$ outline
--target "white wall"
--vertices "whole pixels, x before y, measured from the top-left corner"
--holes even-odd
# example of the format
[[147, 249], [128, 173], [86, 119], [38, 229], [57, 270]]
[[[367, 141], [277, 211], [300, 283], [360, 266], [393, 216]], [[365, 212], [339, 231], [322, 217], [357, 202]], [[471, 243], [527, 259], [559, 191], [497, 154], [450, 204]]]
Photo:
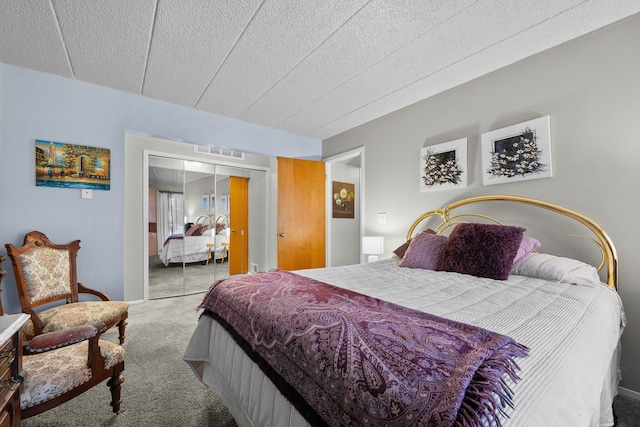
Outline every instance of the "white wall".
[[[141, 206], [131, 214], [142, 218], [142, 195], [125, 196], [125, 132], [129, 131], [197, 144], [229, 147], [252, 153], [293, 157], [320, 157], [321, 143], [316, 140], [134, 95], [73, 80], [2, 64], [0, 88], [0, 201], [0, 230], [1, 242], [20, 245], [25, 234], [32, 230], [41, 230], [55, 242], [65, 243], [80, 238], [82, 248], [78, 255], [79, 278], [85, 285], [99, 289], [116, 299], [137, 298], [125, 292], [125, 265], [133, 263], [133, 258], [126, 259], [126, 253], [131, 250], [142, 253], [142, 242], [130, 249], [125, 247], [125, 236], [142, 233], [139, 223], [124, 227], [129, 203]], [[52, 140], [107, 148], [111, 150], [112, 174], [110, 191], [94, 191], [92, 200], [81, 199], [79, 189], [63, 189], [35, 186], [35, 139]], [[4, 268], [10, 272], [3, 282], [2, 298], [6, 312], [19, 311], [19, 306], [12, 269], [8, 260]], [[133, 182], [142, 178], [142, 162], [130, 165]]]
[[[529, 58], [458, 87], [323, 141], [323, 158], [362, 145], [366, 146], [367, 162], [365, 171], [366, 193], [365, 234], [385, 236], [385, 258], [401, 243], [410, 224], [422, 213], [458, 199], [475, 195], [496, 193], [521, 195], [549, 201], [572, 208], [593, 218], [601, 224], [616, 244], [620, 259], [620, 292], [626, 308], [628, 326], [622, 338], [622, 387], [640, 392], [640, 292], [638, 252], [640, 207], [637, 172], [640, 155], [640, 138], [638, 130], [640, 106], [640, 15]], [[479, 145], [481, 133], [550, 114], [554, 177], [550, 178], [483, 187]], [[419, 192], [419, 157], [421, 147], [463, 138], [468, 137], [469, 185], [466, 189]], [[387, 225], [377, 225], [376, 212], [387, 212]], [[551, 230], [561, 236], [563, 230]]]

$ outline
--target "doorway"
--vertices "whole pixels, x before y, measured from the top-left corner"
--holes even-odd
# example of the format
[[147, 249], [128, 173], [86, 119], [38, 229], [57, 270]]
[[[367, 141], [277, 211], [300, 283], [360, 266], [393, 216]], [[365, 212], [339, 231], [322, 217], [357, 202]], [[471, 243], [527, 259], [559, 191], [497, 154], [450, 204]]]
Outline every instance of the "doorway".
[[365, 170], [365, 147], [363, 146], [322, 159], [327, 163], [327, 192], [331, 194], [333, 181], [349, 183], [354, 185], [355, 198], [353, 218], [333, 217], [332, 212], [333, 208], [332, 204], [328, 204], [327, 211], [327, 266], [337, 266], [355, 264], [364, 262], [364, 255], [361, 249], [362, 238], [365, 234], [364, 226], [365, 186], [364, 174]]

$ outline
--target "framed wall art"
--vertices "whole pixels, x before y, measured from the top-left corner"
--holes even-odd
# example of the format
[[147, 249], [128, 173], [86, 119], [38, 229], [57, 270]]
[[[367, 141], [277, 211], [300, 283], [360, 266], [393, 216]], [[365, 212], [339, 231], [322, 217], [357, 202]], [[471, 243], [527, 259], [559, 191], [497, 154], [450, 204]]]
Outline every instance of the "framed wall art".
[[215, 194], [210, 194], [210, 197], [209, 210], [214, 211], [215, 209]]
[[462, 138], [456, 140], [421, 148], [420, 187], [420, 191], [426, 191], [456, 188], [463, 188], [467, 186], [467, 138]]
[[209, 209], [209, 196], [208, 194], [204, 194], [201, 198], [201, 210], [204, 211], [208, 211]]
[[543, 178], [552, 177], [550, 125], [550, 116], [545, 116], [540, 118], [481, 134], [483, 179], [483, 185], [489, 185]]
[[35, 140], [35, 176], [36, 186], [45, 186], [63, 188], [74, 188], [104, 190], [110, 190], [110, 172], [111, 168], [110, 149], [52, 141]]
[[355, 218], [355, 184], [333, 181], [332, 184], [333, 203], [332, 216], [334, 218]]

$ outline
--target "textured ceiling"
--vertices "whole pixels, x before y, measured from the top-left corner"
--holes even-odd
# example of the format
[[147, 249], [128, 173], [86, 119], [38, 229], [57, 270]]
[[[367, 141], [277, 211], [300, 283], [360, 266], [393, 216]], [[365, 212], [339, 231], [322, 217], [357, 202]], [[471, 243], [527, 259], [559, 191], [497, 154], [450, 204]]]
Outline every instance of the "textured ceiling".
[[104, 0], [100, 1], [70, 0], [0, 0], [0, 62], [71, 78], [315, 138], [324, 139], [619, 20], [640, 11], [640, 0], [323, 0], [316, 1], [288, 0]]

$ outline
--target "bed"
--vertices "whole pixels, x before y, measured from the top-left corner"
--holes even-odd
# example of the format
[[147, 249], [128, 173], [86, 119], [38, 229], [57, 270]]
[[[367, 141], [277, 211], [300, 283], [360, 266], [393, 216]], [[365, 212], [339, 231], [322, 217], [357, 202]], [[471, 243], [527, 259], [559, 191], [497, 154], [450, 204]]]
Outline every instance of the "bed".
[[[216, 261], [223, 261], [228, 253], [229, 238], [228, 229], [228, 219], [222, 215], [215, 219], [211, 218], [207, 215], [203, 215], [197, 219], [195, 223], [183, 234], [174, 234], [169, 236], [165, 241], [158, 256], [165, 266], [174, 263], [190, 263]], [[203, 229], [202, 234], [197, 230], [197, 235], [189, 234], [190, 229], [192, 233], [196, 228]]]
[[[612, 405], [619, 379], [619, 344], [624, 325], [623, 307], [616, 291], [618, 270], [617, 254], [610, 238], [598, 224], [576, 211], [534, 199], [503, 195], [469, 198], [426, 213], [410, 226], [401, 256], [365, 264], [289, 272], [275, 271], [231, 278], [214, 285], [203, 301], [203, 311], [183, 357], [200, 381], [217, 391], [240, 426], [371, 425], [464, 425], [460, 418], [469, 392], [484, 404], [488, 401], [491, 412], [477, 410], [478, 419], [466, 419], [466, 425], [538, 426], [545, 425], [597, 426], [613, 425]], [[315, 287], [335, 287], [339, 295], [355, 295], [348, 304], [369, 298], [382, 306], [399, 306], [411, 316], [439, 319], [448, 326], [452, 323], [466, 331], [467, 327], [496, 335], [523, 351], [513, 353], [509, 362], [512, 372], [500, 372], [500, 383], [506, 387], [498, 391], [485, 380], [474, 383], [479, 371], [475, 371], [459, 406], [459, 415], [437, 418], [415, 417], [416, 407], [380, 403], [392, 387], [373, 389], [389, 377], [394, 363], [365, 365], [361, 349], [358, 368], [363, 377], [343, 395], [339, 384], [329, 382], [329, 393], [322, 390], [327, 361], [339, 365], [344, 359], [320, 357], [323, 347], [317, 344], [310, 353], [297, 341], [294, 346], [299, 352], [285, 363], [274, 359], [259, 346], [270, 347], [272, 342], [262, 338], [257, 324], [266, 322], [264, 301], [255, 297], [263, 290], [251, 287], [252, 275], [264, 281], [264, 289], [276, 286], [274, 295], [281, 293], [291, 299], [292, 294], [271, 283], [272, 274], [292, 277], [309, 287], [295, 292], [321, 295]], [[527, 231], [521, 232], [516, 253], [509, 262], [506, 278], [479, 277], [459, 270], [456, 262], [472, 260], [476, 267], [498, 262], [488, 274], [505, 269], [505, 255], [478, 260], [469, 255], [472, 246], [485, 243], [472, 240], [493, 227], [475, 226], [482, 221], [513, 233], [520, 227], [505, 224], [485, 214], [455, 213], [472, 205], [495, 202], [531, 207], [559, 215], [585, 229], [583, 241], [597, 248], [601, 258], [592, 266], [576, 259], [541, 252], [547, 245], [533, 238], [534, 244], [522, 250]], [[242, 338], [243, 327], [225, 315], [225, 309], [213, 313], [209, 304], [217, 288], [216, 303], [227, 304], [220, 296], [229, 283], [233, 289], [246, 287], [260, 311], [249, 312], [252, 325], [247, 330], [255, 329], [260, 339]], [[299, 378], [315, 380], [318, 385], [311, 395], [293, 376], [289, 384], [285, 380], [289, 367], [307, 355], [318, 362], [315, 373], [293, 372]], [[397, 312], [391, 312], [366, 338], [388, 334], [388, 349], [399, 347], [385, 322], [395, 326]], [[433, 402], [444, 396], [458, 396], [460, 392], [447, 389], [418, 389]], [[456, 353], [434, 338], [434, 350], [429, 348], [419, 356], [438, 351], [446, 355]], [[447, 238], [436, 265], [431, 258], [435, 242]], [[326, 400], [349, 402], [345, 413], [334, 411]], [[269, 325], [276, 336], [289, 336], [289, 331], [280, 325]], [[439, 268], [407, 266], [414, 257]], [[300, 304], [288, 305], [285, 311], [296, 311]], [[447, 382], [447, 387], [460, 387], [456, 380]], [[438, 223], [430, 227], [423, 226], [438, 217]], [[354, 304], [356, 313], [370, 314]], [[509, 236], [499, 234], [500, 242], [510, 240]], [[344, 327], [343, 331], [359, 331], [357, 327]], [[374, 382], [376, 369], [384, 374]], [[352, 416], [354, 402], [361, 405]]]

